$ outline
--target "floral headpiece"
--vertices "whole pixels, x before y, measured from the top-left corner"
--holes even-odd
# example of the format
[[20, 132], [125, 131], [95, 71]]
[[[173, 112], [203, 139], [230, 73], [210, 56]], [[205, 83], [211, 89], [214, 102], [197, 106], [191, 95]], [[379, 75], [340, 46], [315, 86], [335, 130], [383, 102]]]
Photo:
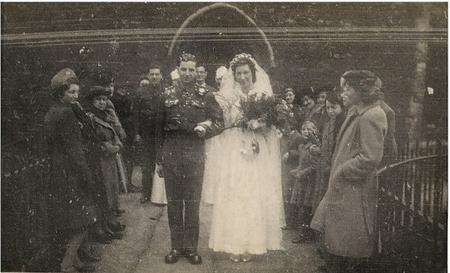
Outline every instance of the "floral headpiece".
[[242, 60], [249, 60], [253, 63], [256, 64], [256, 62], [252, 56], [251, 54], [246, 53], [242, 53], [235, 56], [230, 63], [230, 67], [233, 67]]
[[179, 62], [187, 62], [189, 61], [196, 62], [196, 56], [192, 54], [183, 52], [180, 56], [179, 58]]

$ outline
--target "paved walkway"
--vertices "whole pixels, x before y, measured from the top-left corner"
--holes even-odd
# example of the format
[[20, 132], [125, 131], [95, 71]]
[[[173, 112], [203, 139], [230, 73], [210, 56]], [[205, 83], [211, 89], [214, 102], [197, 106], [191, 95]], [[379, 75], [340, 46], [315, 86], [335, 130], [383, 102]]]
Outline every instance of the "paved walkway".
[[128, 194], [121, 197], [122, 207], [128, 212], [122, 217], [122, 221], [128, 225], [123, 239], [115, 241], [109, 245], [100, 246], [99, 251], [102, 256], [102, 261], [97, 264], [97, 272], [108, 273], [167, 273], [171, 272], [226, 273], [242, 273], [247, 272], [257, 273], [262, 272], [266, 273], [279, 272], [288, 273], [293, 272], [312, 273], [317, 272], [317, 267], [323, 263], [316, 254], [312, 245], [305, 244], [301, 245], [295, 245], [290, 242], [294, 235], [292, 231], [284, 233], [283, 238], [285, 250], [272, 252], [256, 258], [250, 263], [233, 263], [227, 255], [214, 253], [208, 249], [208, 237], [212, 206], [203, 205], [200, 214], [201, 223], [199, 247], [199, 251], [203, 258], [203, 264], [195, 266], [190, 264], [184, 259], [173, 265], [164, 264], [164, 256], [169, 252], [169, 230], [166, 209], [151, 204], [141, 205], [139, 201], [139, 194]]

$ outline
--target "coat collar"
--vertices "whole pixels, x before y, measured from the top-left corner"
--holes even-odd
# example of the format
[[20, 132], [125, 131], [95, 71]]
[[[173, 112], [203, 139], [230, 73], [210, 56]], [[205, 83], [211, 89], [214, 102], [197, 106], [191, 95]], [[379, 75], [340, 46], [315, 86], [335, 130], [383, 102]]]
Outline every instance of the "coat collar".
[[[357, 116], [361, 115], [373, 106], [371, 105], [365, 105], [361, 103], [358, 104], [353, 106], [348, 110], [347, 115], [339, 131], [338, 135], [336, 139], [336, 143], [340, 143], [343, 133], [354, 119]], [[338, 146], [337, 144], [335, 148], [339, 147]]]
[[97, 123], [105, 127], [114, 131], [113, 127], [107, 122], [94, 115], [93, 116], [93, 120]]
[[338, 144], [341, 140], [342, 136], [344, 132], [350, 124], [357, 116], [361, 116], [362, 115], [370, 109], [376, 106], [376, 104], [366, 104], [360, 103], [358, 104], [353, 106], [348, 110], [347, 115], [339, 131], [338, 135], [336, 139], [336, 144], [335, 149], [337, 149], [338, 145]]
[[359, 104], [352, 106], [349, 110], [347, 116], [357, 115], [361, 115], [368, 111], [370, 109], [376, 106], [377, 105], [373, 103], [371, 104], [367, 104], [359, 103]]

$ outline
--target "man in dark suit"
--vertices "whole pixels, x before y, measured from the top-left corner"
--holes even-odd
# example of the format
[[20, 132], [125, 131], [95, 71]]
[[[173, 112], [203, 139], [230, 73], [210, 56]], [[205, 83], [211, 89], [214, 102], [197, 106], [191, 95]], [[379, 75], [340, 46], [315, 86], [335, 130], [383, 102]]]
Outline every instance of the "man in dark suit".
[[378, 76], [375, 84], [378, 89], [377, 93], [378, 95], [378, 99], [377, 103], [382, 109], [385, 113], [387, 118], [388, 127], [386, 136], [385, 141], [383, 156], [382, 163], [381, 161], [381, 166], [386, 166], [392, 163], [397, 158], [398, 152], [398, 147], [395, 136], [396, 136], [396, 115], [394, 110], [385, 102], [384, 98], [384, 94], [382, 90], [382, 81]]
[[214, 136], [223, 128], [223, 118], [222, 111], [213, 94], [196, 84], [196, 61], [195, 56], [188, 54], [182, 54], [178, 68], [180, 79], [176, 84], [166, 89], [163, 97], [164, 101], [164, 143], [159, 158], [162, 164], [168, 202], [168, 215], [171, 234], [171, 245], [172, 249], [165, 259], [166, 263], [176, 263], [181, 255], [185, 255], [191, 264], [198, 264], [202, 263], [201, 256], [197, 253], [199, 230], [199, 210], [203, 179], [204, 161], [204, 149], [205, 139]]
[[197, 74], [196, 79], [196, 84], [201, 88], [205, 89], [205, 92], [216, 92], [217, 90], [213, 87], [207, 84], [206, 81], [207, 75], [206, 66], [203, 64], [197, 64], [196, 71]]
[[161, 145], [162, 121], [162, 113], [163, 107], [161, 99], [163, 92], [161, 69], [160, 65], [155, 63], [150, 66], [148, 72], [141, 81], [145, 80], [147, 84], [143, 84], [138, 88], [134, 102], [133, 112], [134, 134], [134, 141], [138, 151], [137, 158], [137, 164], [142, 167], [142, 183], [143, 187], [142, 192], [141, 203], [146, 203], [150, 201], [152, 185], [152, 180], [155, 168], [156, 156]]

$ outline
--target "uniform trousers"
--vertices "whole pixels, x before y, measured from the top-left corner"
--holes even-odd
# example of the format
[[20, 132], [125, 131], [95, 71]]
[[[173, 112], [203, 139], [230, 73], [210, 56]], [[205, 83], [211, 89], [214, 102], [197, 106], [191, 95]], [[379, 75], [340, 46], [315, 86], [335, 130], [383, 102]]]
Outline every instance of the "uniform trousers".
[[198, 246], [199, 228], [199, 213], [203, 179], [204, 161], [204, 141], [195, 137], [176, 135], [166, 139], [163, 149], [163, 166], [167, 200], [169, 226], [171, 233], [171, 245], [173, 249], [184, 249], [196, 251]]
[[143, 140], [141, 144], [137, 145], [138, 154], [137, 157], [137, 165], [140, 165], [142, 169], [142, 196], [149, 198], [151, 197], [151, 193], [153, 181], [152, 181], [155, 169], [156, 158], [158, 145], [158, 140], [153, 137], [143, 136]]

